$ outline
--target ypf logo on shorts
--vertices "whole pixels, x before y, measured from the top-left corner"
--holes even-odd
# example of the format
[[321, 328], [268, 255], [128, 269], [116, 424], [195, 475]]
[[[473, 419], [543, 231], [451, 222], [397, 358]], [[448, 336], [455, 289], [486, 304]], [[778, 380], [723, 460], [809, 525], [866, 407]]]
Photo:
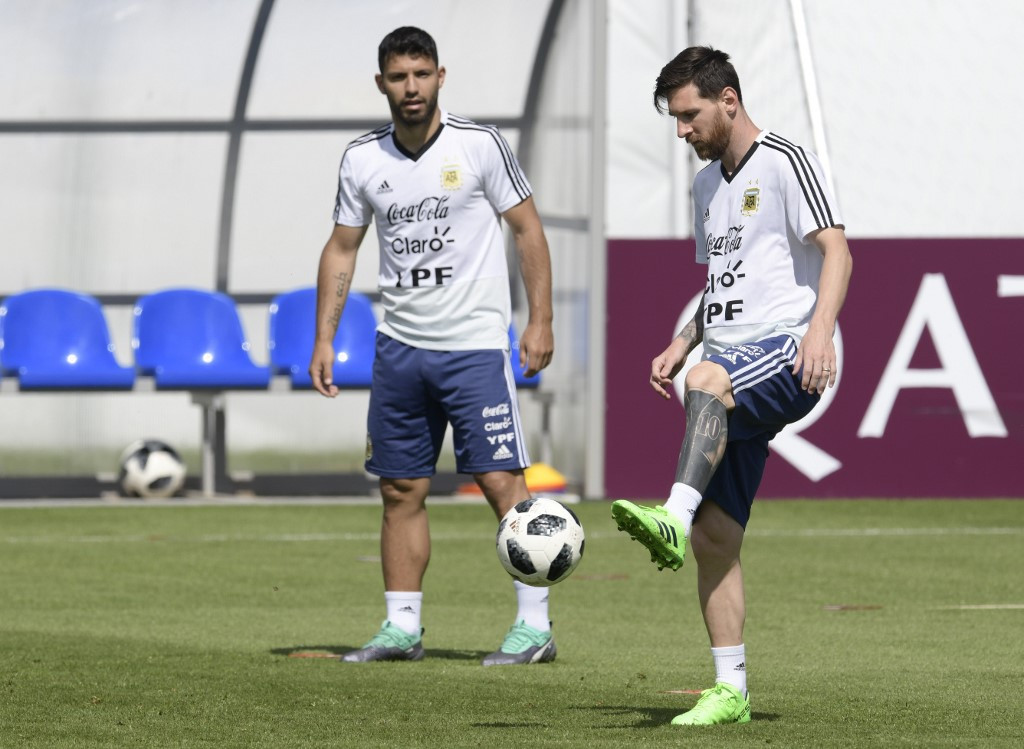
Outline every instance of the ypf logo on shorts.
[[499, 416], [507, 416], [510, 412], [509, 402], [505, 402], [495, 406], [489, 407], [484, 407], [481, 414], [483, 418], [493, 418]]

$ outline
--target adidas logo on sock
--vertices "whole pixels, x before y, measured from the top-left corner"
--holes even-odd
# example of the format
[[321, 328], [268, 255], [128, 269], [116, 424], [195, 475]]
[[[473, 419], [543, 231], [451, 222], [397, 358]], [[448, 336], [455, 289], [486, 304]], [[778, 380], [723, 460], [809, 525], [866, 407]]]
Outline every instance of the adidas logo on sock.
[[505, 460], [510, 459], [514, 457], [512, 453], [506, 445], [502, 444], [494, 454], [493, 453], [492, 460]]
[[391, 193], [393, 190], [385, 179], [381, 184], [376, 190], [376, 194]]
[[734, 670], [739, 671], [745, 671], [745, 662], [741, 662], [741, 663], [734, 667]]
[[400, 607], [399, 612], [404, 613], [415, 613], [414, 609], [410, 606], [405, 606], [401, 608]]

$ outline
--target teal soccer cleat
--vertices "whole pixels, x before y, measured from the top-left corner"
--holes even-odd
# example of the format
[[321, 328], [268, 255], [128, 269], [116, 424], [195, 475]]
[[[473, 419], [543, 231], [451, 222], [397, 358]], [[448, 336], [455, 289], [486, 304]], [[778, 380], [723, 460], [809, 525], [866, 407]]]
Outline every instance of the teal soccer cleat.
[[379, 661], [414, 661], [422, 659], [424, 655], [422, 644], [422, 629], [419, 635], [409, 634], [385, 619], [378, 633], [360, 649], [345, 653], [342, 657], [343, 662], [357, 663]]
[[486, 666], [527, 664], [549, 662], [554, 660], [557, 652], [551, 632], [536, 629], [519, 620], [510, 629], [498, 651], [490, 654], [482, 660], [482, 665]]

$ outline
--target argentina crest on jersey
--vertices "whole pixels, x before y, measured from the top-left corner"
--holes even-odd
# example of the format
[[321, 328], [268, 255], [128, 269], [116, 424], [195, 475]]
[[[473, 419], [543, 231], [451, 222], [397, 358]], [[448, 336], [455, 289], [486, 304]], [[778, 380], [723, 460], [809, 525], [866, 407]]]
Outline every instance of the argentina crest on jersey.
[[742, 194], [740, 211], [741, 215], [749, 217], [755, 215], [760, 207], [761, 191], [758, 185], [759, 180], [754, 180], [750, 181]]
[[459, 190], [462, 186], [462, 175], [458, 164], [446, 163], [442, 165], [441, 176], [441, 187], [446, 190]]

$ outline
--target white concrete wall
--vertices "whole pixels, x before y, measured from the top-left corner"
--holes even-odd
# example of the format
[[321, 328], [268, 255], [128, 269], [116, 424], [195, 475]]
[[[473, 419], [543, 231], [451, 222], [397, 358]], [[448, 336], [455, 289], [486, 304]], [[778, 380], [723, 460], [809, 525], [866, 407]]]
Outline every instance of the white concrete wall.
[[[932, 0], [861, 0], [805, 0], [806, 26], [836, 190], [851, 237], [1020, 236], [1024, 231], [1024, 212], [1017, 210], [1016, 186], [1002, 177], [1022, 172], [1024, 153], [1011, 142], [1024, 106], [1016, 81], [1022, 71], [1019, 37], [1024, 28], [1024, 4], [1010, 0], [981, 0], [972, 3]], [[756, 124], [815, 149], [793, 28], [791, 3], [786, 0], [695, 0], [691, 3], [611, 0], [609, 101], [608, 234], [612, 237], [691, 236], [688, 184], [698, 164], [685, 144], [675, 139], [672, 119], [655, 114], [650, 96], [660, 67], [688, 44], [709, 44], [730, 53], [739, 74], [746, 106]]]

